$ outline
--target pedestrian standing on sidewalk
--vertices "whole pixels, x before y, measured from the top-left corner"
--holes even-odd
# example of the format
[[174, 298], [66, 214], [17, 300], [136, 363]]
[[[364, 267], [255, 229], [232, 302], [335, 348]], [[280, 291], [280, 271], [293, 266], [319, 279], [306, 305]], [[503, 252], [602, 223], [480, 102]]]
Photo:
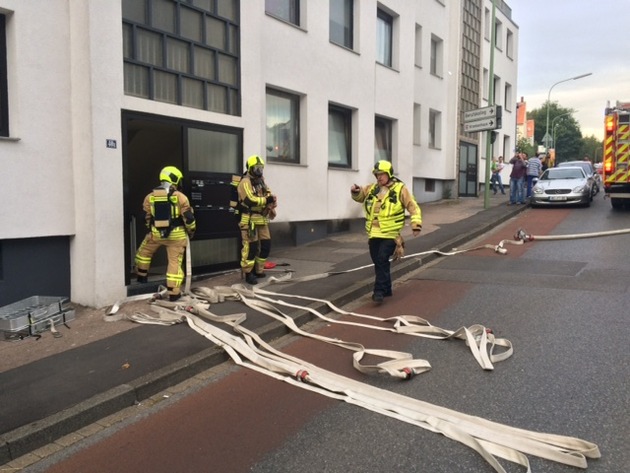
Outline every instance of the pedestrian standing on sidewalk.
[[187, 244], [187, 237], [192, 238], [196, 229], [196, 220], [187, 196], [178, 190], [184, 177], [179, 169], [173, 166], [167, 166], [161, 170], [159, 177], [162, 183], [144, 198], [143, 206], [148, 232], [137, 251], [135, 258], [137, 281], [141, 283], [148, 283], [148, 273], [153, 255], [162, 246], [166, 247], [168, 261], [166, 273], [166, 286], [170, 301], [175, 301], [179, 299], [181, 294], [181, 287], [184, 277], [182, 266], [183, 258]]
[[523, 182], [527, 171], [527, 166], [525, 163], [526, 153], [517, 153], [509, 162], [513, 166], [510, 175], [510, 200], [509, 205], [524, 204]]
[[263, 175], [264, 162], [260, 156], [254, 155], [249, 157], [246, 164], [247, 170], [241, 179], [237, 187], [240, 215], [239, 228], [241, 232], [242, 247], [241, 252], [241, 268], [247, 283], [253, 285], [257, 284], [259, 278], [265, 277], [264, 270], [265, 263], [270, 253], [271, 243], [271, 236], [268, 224], [276, 215], [277, 198], [266, 185]]
[[491, 179], [491, 183], [493, 191], [493, 195], [497, 195], [497, 190], [500, 190], [502, 195], [506, 195], [502, 181], [501, 172], [505, 168], [504, 160], [503, 156], [499, 156], [498, 161], [495, 162], [493, 158], [491, 169], [492, 173]]
[[405, 222], [405, 209], [410, 215], [412, 232], [414, 237], [420, 234], [422, 226], [421, 210], [414, 197], [405, 184], [393, 175], [394, 171], [391, 162], [384, 160], [376, 162], [373, 171], [377, 183], [361, 186], [354, 183], [351, 187], [351, 197], [355, 201], [363, 204], [366, 220], [366, 229], [368, 236], [368, 243], [371, 259], [374, 264], [375, 278], [372, 300], [377, 303], [382, 303], [384, 298], [392, 295], [392, 284], [390, 268], [390, 259], [398, 249], [402, 252], [403, 240], [400, 234]]
[[528, 160], [527, 169], [527, 188], [526, 197], [528, 200], [531, 196], [532, 189], [535, 182], [540, 176], [542, 172], [542, 167], [541, 152], [537, 155]]

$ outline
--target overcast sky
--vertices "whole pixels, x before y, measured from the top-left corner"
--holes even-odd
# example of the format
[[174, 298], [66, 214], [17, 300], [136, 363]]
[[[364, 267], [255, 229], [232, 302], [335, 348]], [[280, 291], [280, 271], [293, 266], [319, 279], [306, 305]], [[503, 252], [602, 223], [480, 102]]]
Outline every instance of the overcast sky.
[[505, 0], [512, 9], [512, 19], [519, 28], [517, 102], [523, 96], [528, 111], [541, 107], [548, 97], [550, 88], [559, 81], [591, 72], [592, 76], [555, 85], [551, 91], [550, 101], [558, 102], [559, 106], [577, 110], [574, 116], [580, 125], [583, 136], [595, 135], [599, 139], [603, 139], [604, 109], [608, 100], [613, 104], [618, 100], [630, 102], [630, 0]]

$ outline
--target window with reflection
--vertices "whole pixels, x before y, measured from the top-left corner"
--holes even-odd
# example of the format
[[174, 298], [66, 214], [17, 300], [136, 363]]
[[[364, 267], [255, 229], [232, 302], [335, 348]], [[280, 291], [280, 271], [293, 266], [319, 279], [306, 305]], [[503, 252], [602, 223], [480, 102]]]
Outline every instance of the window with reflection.
[[300, 27], [299, 14], [299, 0], [265, 0], [265, 12], [271, 15]]
[[300, 163], [299, 130], [300, 100], [299, 96], [285, 92], [268, 88], [266, 92], [266, 156], [269, 161], [292, 163]]
[[331, 42], [341, 45], [350, 49], [353, 49], [353, 15], [354, 17], [353, 6], [354, 0], [330, 0], [329, 7], [330, 12], [329, 27], [329, 38]]
[[383, 160], [392, 161], [392, 121], [381, 117], [375, 117], [375, 161]]
[[391, 67], [392, 65], [392, 52], [393, 30], [393, 17], [384, 11], [379, 9], [377, 12], [376, 37], [377, 44], [376, 47], [376, 55], [377, 53], [376, 61], [381, 64]]
[[352, 110], [333, 105], [329, 105], [328, 158], [328, 164], [332, 167], [339, 167], [350, 168], [352, 164], [351, 153], [352, 155]]
[[441, 149], [441, 112], [434, 110], [429, 110], [429, 147], [437, 149]]

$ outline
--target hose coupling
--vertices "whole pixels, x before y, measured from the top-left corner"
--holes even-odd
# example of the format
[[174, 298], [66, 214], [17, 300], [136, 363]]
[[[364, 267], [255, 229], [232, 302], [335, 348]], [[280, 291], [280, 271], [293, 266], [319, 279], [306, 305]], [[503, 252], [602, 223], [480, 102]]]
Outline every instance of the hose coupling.
[[306, 370], [298, 370], [295, 376], [298, 381], [302, 382], [306, 382], [309, 375], [308, 371]]

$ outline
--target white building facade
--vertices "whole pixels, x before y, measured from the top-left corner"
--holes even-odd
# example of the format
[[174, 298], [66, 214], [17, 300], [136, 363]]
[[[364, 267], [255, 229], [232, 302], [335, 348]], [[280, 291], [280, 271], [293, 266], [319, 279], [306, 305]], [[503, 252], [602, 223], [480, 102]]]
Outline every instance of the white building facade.
[[[0, 155], [9, 187], [0, 225], [0, 306], [35, 294], [69, 296], [73, 302], [101, 308], [137, 290], [132, 274], [133, 254], [143, 235], [142, 198], [157, 184], [159, 170], [165, 165], [179, 166], [185, 174], [185, 190], [194, 206], [200, 229], [191, 244], [195, 274], [238, 266], [238, 234], [228, 206], [231, 175], [242, 173], [245, 158], [256, 153], [266, 160], [265, 178], [280, 202], [272, 234], [298, 244], [347, 227], [348, 222], [362, 218], [361, 208], [348, 197], [351, 184], [372, 182], [372, 168], [377, 159], [391, 159], [396, 174], [412, 188], [418, 202], [477, 195], [485, 149], [484, 134], [463, 134], [462, 112], [485, 106], [490, 42], [484, 37], [490, 0], [121, 0], [0, 0]], [[493, 146], [507, 156], [516, 143], [516, 58], [518, 30], [509, 17], [509, 8], [503, 2], [496, 19], [501, 22], [503, 51], [497, 43], [494, 66], [497, 104], [504, 105], [503, 125]], [[157, 258], [150, 277], [155, 284], [164, 280], [164, 261]]]

